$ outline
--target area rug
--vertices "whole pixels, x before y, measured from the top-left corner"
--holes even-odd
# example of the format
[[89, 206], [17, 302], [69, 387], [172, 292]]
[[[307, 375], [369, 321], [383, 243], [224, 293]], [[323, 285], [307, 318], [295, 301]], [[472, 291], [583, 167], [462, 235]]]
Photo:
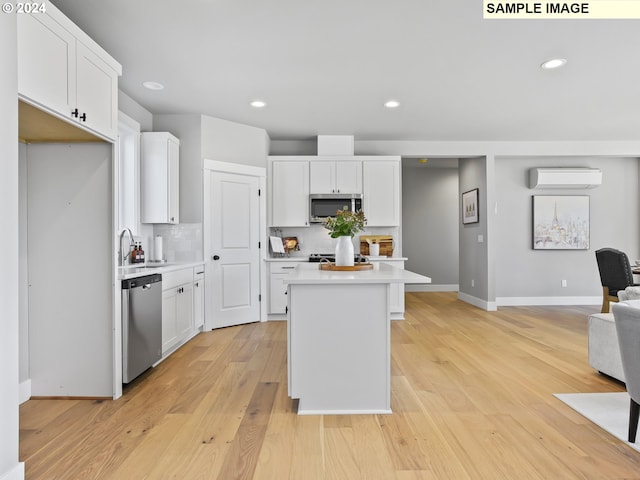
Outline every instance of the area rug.
[[628, 426], [629, 404], [630, 400], [627, 392], [616, 392], [614, 393], [587, 393], [565, 394], [554, 394], [554, 396], [594, 423], [640, 452], [640, 435], [638, 435], [635, 444], [627, 442]]

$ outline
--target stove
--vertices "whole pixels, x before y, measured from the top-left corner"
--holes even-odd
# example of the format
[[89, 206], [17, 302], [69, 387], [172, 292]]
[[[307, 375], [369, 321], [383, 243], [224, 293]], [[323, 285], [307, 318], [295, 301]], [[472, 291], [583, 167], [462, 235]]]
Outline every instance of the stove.
[[[335, 253], [313, 253], [309, 255], [309, 262], [315, 263], [319, 263], [323, 261], [335, 262]], [[354, 263], [366, 263], [366, 258], [360, 254], [356, 254], [354, 257]]]

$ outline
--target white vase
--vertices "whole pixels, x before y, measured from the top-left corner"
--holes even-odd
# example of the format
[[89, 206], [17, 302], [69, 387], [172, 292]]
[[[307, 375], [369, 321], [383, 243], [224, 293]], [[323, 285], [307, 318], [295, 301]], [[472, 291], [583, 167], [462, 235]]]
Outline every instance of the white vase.
[[351, 236], [341, 236], [337, 238], [337, 242], [335, 252], [335, 262], [336, 266], [354, 266], [354, 249], [352, 240]]

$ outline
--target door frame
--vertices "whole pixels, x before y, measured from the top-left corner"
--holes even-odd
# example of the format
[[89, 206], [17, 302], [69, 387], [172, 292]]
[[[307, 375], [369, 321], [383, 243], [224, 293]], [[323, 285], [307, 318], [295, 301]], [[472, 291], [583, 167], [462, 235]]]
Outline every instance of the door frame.
[[[209, 198], [211, 190], [209, 175], [204, 174], [207, 170], [211, 172], [229, 173], [257, 177], [259, 182], [260, 195], [259, 200], [259, 222], [258, 229], [260, 245], [259, 262], [260, 294], [261, 298], [260, 307], [260, 321], [263, 322], [267, 320], [266, 307], [266, 256], [267, 246], [266, 235], [266, 167], [260, 167], [215, 160], [205, 158], [203, 164], [203, 176], [204, 180], [203, 191], [203, 199]], [[210, 261], [213, 254], [210, 250], [211, 240], [210, 225], [211, 211], [210, 202], [203, 201], [203, 251], [205, 264]], [[204, 328], [209, 331], [211, 323], [209, 316], [212, 312], [207, 307], [207, 301], [205, 301], [205, 319]], [[207, 279], [205, 274], [205, 296], [208, 297], [206, 289], [213, 285], [213, 279]]]

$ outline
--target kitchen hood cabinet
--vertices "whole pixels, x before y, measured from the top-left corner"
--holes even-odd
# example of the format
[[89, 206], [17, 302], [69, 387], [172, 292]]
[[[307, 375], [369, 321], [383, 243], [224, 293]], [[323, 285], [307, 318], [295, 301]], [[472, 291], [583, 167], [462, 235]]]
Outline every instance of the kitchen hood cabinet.
[[322, 160], [310, 160], [310, 194], [330, 194], [334, 193], [357, 194], [362, 194], [362, 162], [355, 160], [326, 161]]
[[121, 66], [98, 45], [49, 2], [45, 13], [18, 15], [18, 91], [20, 99], [36, 106], [68, 122], [95, 133], [108, 140], [113, 140], [117, 137], [118, 113], [117, 98], [118, 78], [122, 72]]
[[167, 132], [143, 132], [141, 136], [141, 223], [174, 224], [179, 224], [179, 139]]

